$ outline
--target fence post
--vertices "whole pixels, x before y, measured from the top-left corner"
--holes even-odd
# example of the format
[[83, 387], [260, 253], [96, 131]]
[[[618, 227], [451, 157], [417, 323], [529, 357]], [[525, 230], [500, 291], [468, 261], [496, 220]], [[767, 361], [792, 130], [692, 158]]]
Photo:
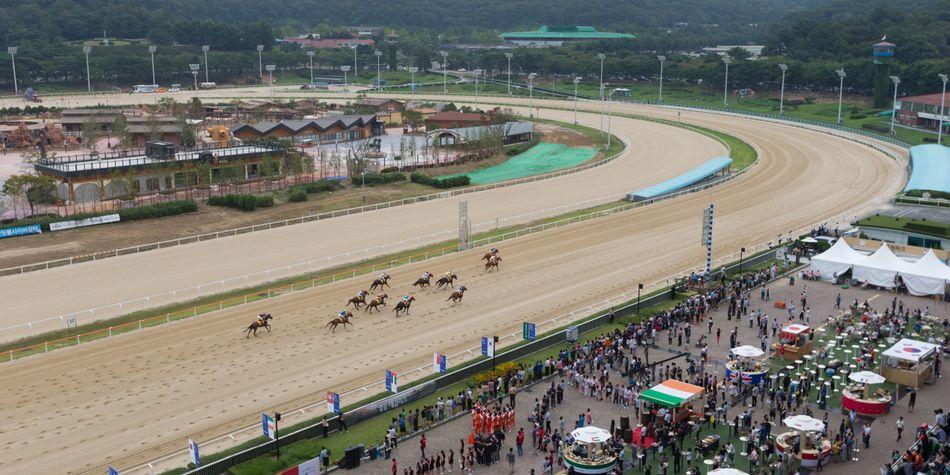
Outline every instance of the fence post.
[[112, 327], [111, 325], [108, 329], [109, 333], [110, 338], [111, 337], [113, 336]]
[[80, 338], [80, 334], [79, 336], [77, 333], [76, 338], [77, 345], [81, 344]]

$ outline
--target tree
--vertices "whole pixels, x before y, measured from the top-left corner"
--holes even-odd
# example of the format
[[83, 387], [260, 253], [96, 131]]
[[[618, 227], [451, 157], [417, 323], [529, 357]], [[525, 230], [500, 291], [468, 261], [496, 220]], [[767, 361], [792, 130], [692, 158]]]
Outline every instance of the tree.
[[414, 131], [424, 123], [423, 115], [419, 112], [414, 110], [405, 110], [403, 113], [403, 118], [408, 125], [410, 126], [412, 131]]
[[185, 147], [194, 147], [197, 142], [197, 132], [195, 126], [190, 123], [184, 114], [177, 115], [178, 124], [181, 129], [181, 145]]
[[112, 127], [113, 134], [118, 138], [121, 149], [129, 149], [132, 145], [132, 138], [128, 128], [128, 124], [124, 114], [119, 114], [114, 121]]
[[2, 193], [8, 196], [15, 197], [19, 197], [25, 199], [29, 206], [31, 215], [35, 215], [35, 206], [39, 204], [55, 204], [57, 200], [56, 193], [56, 181], [50, 177], [36, 174], [22, 174], [20, 175], [11, 175], [4, 183], [2, 189]]
[[90, 153], [94, 151], [97, 137], [100, 128], [99, 124], [90, 118], [85, 121], [81, 124], [81, 133], [83, 145]]
[[161, 141], [163, 137], [161, 126], [157, 118], [154, 114], [150, 114], [147, 118], [146, 122], [146, 126], [148, 131], [148, 141]]

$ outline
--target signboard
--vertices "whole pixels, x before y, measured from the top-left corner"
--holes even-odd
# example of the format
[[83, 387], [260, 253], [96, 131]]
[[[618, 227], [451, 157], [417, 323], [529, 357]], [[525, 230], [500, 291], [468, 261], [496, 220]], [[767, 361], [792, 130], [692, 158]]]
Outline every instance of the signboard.
[[351, 425], [386, 412], [390, 410], [401, 406], [407, 403], [429, 395], [435, 393], [437, 387], [434, 381], [428, 381], [428, 382], [406, 389], [396, 394], [391, 395], [379, 400], [353, 410], [346, 413], [347, 419], [347, 423]]
[[99, 216], [78, 220], [73, 220], [50, 223], [49, 227], [51, 231], [56, 231], [102, 224], [114, 223], [120, 221], [120, 214], [111, 214], [109, 215]]
[[536, 340], [536, 331], [535, 324], [530, 322], [523, 322], [523, 340]]
[[70, 315], [72, 316], [67, 317], [65, 321], [67, 328], [73, 328], [77, 327], [78, 323], [77, 318], [75, 315]]
[[327, 392], [327, 413], [337, 414], [341, 412], [340, 407], [340, 394], [333, 392]]
[[18, 226], [0, 229], [0, 239], [34, 234], [41, 234], [42, 230], [40, 224], [33, 224], [35, 225]]
[[281, 475], [318, 475], [322, 473], [322, 461], [320, 457], [316, 457], [316, 458], [309, 460], [294, 467], [288, 469], [281, 473]]
[[481, 354], [490, 357], [494, 357], [495, 352], [494, 343], [494, 338], [490, 337], [482, 337], [481, 346]]
[[201, 466], [201, 464], [198, 444], [191, 439], [188, 439], [189, 455], [190, 462], [194, 464], [196, 468]]
[[265, 413], [262, 416], [262, 431], [264, 436], [269, 438], [273, 440], [276, 439], [276, 425], [273, 417]]
[[447, 369], [447, 359], [445, 355], [442, 355], [435, 351], [433, 362], [433, 371], [440, 373], [446, 373]]
[[397, 393], [398, 389], [397, 374], [390, 370], [386, 370], [386, 378], [385, 383], [387, 391], [394, 392], [392, 393]]

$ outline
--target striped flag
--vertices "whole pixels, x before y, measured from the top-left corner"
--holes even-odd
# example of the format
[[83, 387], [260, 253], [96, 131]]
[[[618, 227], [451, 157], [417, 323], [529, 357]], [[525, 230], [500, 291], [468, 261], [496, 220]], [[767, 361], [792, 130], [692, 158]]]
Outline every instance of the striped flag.
[[197, 443], [191, 439], [188, 439], [189, 453], [189, 458], [196, 468], [201, 466], [201, 463], [199, 451], [199, 447]]
[[398, 391], [398, 387], [397, 376], [396, 372], [387, 369], [386, 374], [386, 390], [395, 393], [399, 392]]
[[433, 368], [434, 371], [440, 373], [445, 373], [447, 369], [447, 360], [445, 355], [442, 355], [437, 352], [434, 353]]
[[262, 417], [262, 427], [263, 435], [273, 440], [276, 438], [276, 425], [273, 417], [263, 412]]
[[327, 412], [335, 414], [340, 412], [340, 394], [333, 392], [327, 392]]

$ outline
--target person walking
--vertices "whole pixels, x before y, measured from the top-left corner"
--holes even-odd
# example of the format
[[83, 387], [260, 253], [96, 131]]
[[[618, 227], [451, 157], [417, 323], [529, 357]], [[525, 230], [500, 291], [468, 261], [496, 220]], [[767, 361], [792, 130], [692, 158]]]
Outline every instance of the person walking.
[[869, 445], [871, 433], [871, 429], [870, 424], [866, 423], [863, 428], [862, 439], [865, 449], [869, 449]]
[[420, 446], [421, 456], [424, 460], [426, 457], [426, 453], [425, 453], [427, 442], [426, 435], [422, 434], [420, 441]]
[[518, 456], [523, 456], [523, 444], [525, 437], [525, 433], [523, 428], [520, 428], [517, 434], [516, 438], [516, 442], [517, 452]]
[[515, 463], [515, 456], [514, 449], [510, 448], [509, 447], [509, 451], [506, 456], [509, 467], [509, 473], [513, 474], [514, 473], [515, 473], [514, 467]]
[[915, 387], [911, 389], [911, 391], [909, 395], [908, 406], [908, 412], [913, 412], [914, 407], [916, 403], [917, 393], [917, 388]]
[[896, 422], [897, 437], [896, 441], [901, 441], [903, 429], [904, 429], [904, 421], [902, 415]]

